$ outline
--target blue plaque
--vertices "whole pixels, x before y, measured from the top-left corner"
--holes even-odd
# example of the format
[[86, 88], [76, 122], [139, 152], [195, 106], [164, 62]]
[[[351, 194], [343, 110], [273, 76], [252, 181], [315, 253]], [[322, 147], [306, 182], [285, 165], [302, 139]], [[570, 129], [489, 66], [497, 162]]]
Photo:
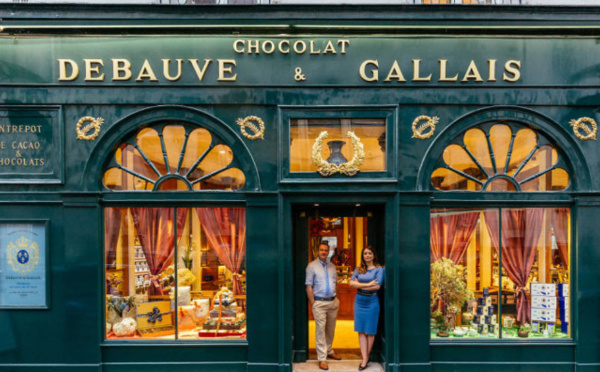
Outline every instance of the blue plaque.
[[47, 221], [30, 223], [0, 223], [0, 308], [47, 308]]

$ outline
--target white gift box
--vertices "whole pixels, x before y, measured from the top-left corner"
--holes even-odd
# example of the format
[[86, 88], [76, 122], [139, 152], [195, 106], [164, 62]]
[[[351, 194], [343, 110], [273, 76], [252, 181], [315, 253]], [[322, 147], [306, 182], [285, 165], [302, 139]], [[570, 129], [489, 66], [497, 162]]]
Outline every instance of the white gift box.
[[550, 283], [531, 283], [531, 295], [534, 296], [556, 296], [556, 284]]
[[531, 311], [531, 317], [532, 321], [552, 322], [556, 322], [556, 310], [554, 309], [542, 309], [532, 308]]
[[552, 309], [556, 309], [557, 307], [557, 299], [556, 297], [544, 296], [538, 296], [534, 295], [533, 297], [532, 295], [532, 300], [531, 307], [534, 308]]

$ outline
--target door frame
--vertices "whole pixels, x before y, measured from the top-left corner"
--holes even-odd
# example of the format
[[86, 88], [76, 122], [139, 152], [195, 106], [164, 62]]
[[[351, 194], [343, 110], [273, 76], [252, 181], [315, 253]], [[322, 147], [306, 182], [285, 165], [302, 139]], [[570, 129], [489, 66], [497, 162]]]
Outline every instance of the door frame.
[[[294, 234], [299, 218], [295, 218], [295, 214], [299, 213], [299, 207], [305, 207], [307, 211], [314, 208], [314, 204], [318, 204], [321, 211], [337, 208], [338, 212], [344, 208], [364, 210], [365, 217], [367, 207], [378, 212], [383, 223], [379, 225], [382, 230], [381, 238], [383, 243], [374, 243], [381, 246], [381, 253], [382, 261], [386, 263], [386, 282], [383, 293], [384, 302], [382, 308], [383, 314], [380, 329], [392, 330], [396, 321], [393, 311], [386, 311], [397, 297], [393, 294], [395, 286], [394, 257], [398, 257], [398, 233], [394, 223], [397, 219], [399, 211], [398, 194], [394, 193], [362, 195], [358, 193], [339, 195], [322, 193], [318, 195], [313, 194], [309, 197], [296, 195], [284, 196], [280, 199], [281, 222], [280, 229], [280, 253], [279, 258], [284, 280], [280, 281], [280, 289], [284, 301], [280, 321], [280, 330], [283, 341], [280, 359], [284, 364], [305, 361], [308, 355], [308, 321], [307, 302], [304, 281], [304, 273], [305, 265], [308, 261], [306, 249], [305, 263], [299, 264], [295, 259], [297, 252], [295, 248], [298, 243]], [[397, 335], [389, 331], [387, 336], [380, 332], [379, 351], [380, 361], [385, 364], [393, 358]], [[304, 227], [308, 228], [308, 218], [306, 218]], [[305, 235], [306, 242], [302, 243], [307, 247], [308, 241]]]

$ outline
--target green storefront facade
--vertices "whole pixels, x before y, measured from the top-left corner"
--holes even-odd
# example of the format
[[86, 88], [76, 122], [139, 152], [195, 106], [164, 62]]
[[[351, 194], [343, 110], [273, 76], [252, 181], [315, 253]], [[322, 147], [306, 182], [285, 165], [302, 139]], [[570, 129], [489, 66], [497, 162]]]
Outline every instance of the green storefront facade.
[[[386, 267], [381, 336], [375, 349], [387, 371], [474, 371], [483, 368], [495, 371], [600, 371], [600, 252], [596, 244], [600, 217], [600, 154], [595, 136], [600, 90], [600, 9], [588, 7], [298, 6], [139, 7], [2, 5], [0, 9], [0, 207], [2, 224], [35, 223], [46, 228], [45, 306], [4, 305], [0, 311], [0, 371], [291, 371], [294, 362], [306, 359], [307, 336], [303, 268], [306, 263], [306, 215], [327, 210], [370, 217], [369, 242], [376, 243]], [[108, 340], [105, 336], [105, 208], [134, 207], [200, 208], [213, 206], [245, 207], [246, 217], [246, 256], [247, 336], [243, 339], [154, 340]], [[558, 339], [437, 339], [430, 336], [430, 212], [436, 208], [543, 208], [570, 208], [570, 336]], [[161, 180], [153, 191], [112, 190], [104, 185], [113, 153], [144, 127], [172, 123], [207, 129], [235, 154], [235, 167], [244, 174], [244, 185], [235, 190], [160, 189]], [[447, 146], [470, 128], [501, 122], [534, 130], [557, 150], [569, 182], [562, 188], [537, 191], [489, 191], [439, 190], [431, 181]], [[296, 171], [291, 167], [290, 123], [295, 120], [358, 119], [377, 119], [387, 134], [379, 140], [384, 153], [384, 167], [349, 175]], [[249, 138], [261, 128], [238, 125], [239, 118], [258, 117], [264, 124], [263, 138]], [[436, 128], [421, 127], [429, 118]]]

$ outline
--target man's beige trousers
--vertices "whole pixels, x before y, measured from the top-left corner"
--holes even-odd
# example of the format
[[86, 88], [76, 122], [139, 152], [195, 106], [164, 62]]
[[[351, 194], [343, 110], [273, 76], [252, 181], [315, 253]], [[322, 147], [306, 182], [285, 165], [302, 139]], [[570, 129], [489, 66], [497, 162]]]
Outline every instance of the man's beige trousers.
[[337, 315], [339, 307], [339, 299], [336, 299], [332, 301], [315, 301], [312, 308], [315, 321], [316, 331], [315, 329], [316, 349], [319, 362], [320, 361], [325, 361], [328, 355], [333, 353], [332, 345], [334, 337]]

